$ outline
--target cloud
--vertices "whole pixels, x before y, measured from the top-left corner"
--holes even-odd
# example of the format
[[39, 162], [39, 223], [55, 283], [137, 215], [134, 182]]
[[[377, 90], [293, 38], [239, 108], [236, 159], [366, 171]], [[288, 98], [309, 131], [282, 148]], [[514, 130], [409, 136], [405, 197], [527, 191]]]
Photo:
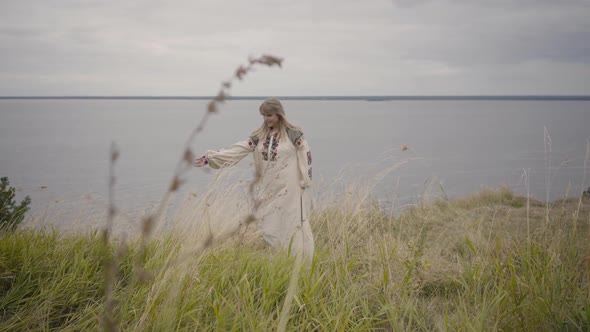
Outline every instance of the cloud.
[[458, 10], [439, 15], [437, 19], [423, 21], [408, 32], [412, 38], [402, 39], [403, 57], [408, 58], [440, 61], [455, 66], [469, 66], [487, 64], [511, 64], [528, 61], [549, 60], [560, 62], [590, 62], [590, 46], [580, 41], [590, 39], [590, 23], [587, 19], [588, 11], [581, 11], [577, 8], [563, 8], [555, 9], [552, 4], [546, 7], [524, 8], [517, 6], [510, 8], [493, 8], [481, 7], [468, 10], [463, 14]]
[[[0, 6], [0, 95], [77, 94], [197, 95], [214, 93], [220, 81], [229, 77], [236, 66], [252, 55], [271, 53], [286, 57], [282, 71], [261, 69], [236, 88], [235, 93], [260, 95], [335, 94], [421, 94], [552, 93], [590, 93], [587, 82], [590, 76], [585, 68], [590, 60], [590, 48], [585, 41], [590, 39], [589, 1], [501, 0], [461, 1], [457, 0], [419, 1], [404, 0], [359, 2], [350, 0], [294, 1], [277, 0], [227, 1], [173, 1], [165, 5], [160, 1], [136, 1], [118, 3], [107, 1], [55, 1], [3, 2]], [[545, 81], [548, 73], [554, 77], [552, 84]]]

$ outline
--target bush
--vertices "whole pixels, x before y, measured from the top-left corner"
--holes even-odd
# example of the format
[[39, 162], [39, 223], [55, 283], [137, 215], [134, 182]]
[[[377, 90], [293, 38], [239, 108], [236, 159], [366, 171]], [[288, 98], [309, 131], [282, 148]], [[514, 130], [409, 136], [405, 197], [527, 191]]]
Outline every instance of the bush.
[[2, 177], [0, 180], [0, 230], [5, 230], [14, 231], [19, 224], [23, 221], [25, 213], [28, 211], [31, 200], [29, 196], [26, 196], [24, 200], [17, 205], [14, 199], [15, 195], [15, 189], [9, 185], [8, 177]]

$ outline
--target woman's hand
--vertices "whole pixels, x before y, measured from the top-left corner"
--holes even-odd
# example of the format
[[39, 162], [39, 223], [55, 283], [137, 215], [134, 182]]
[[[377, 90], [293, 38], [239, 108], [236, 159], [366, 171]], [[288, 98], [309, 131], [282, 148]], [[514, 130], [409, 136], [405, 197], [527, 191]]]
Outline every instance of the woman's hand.
[[193, 163], [194, 166], [198, 167], [202, 167], [208, 164], [207, 158], [206, 156], [202, 156], [202, 157], [195, 159], [195, 161]]

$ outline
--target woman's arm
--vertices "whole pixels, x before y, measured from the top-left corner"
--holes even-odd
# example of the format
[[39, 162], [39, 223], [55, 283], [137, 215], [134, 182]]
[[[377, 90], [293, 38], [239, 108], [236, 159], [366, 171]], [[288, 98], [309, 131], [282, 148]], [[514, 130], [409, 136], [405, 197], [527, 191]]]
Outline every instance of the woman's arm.
[[241, 141], [219, 151], [208, 150], [205, 155], [195, 160], [194, 165], [198, 167], [202, 167], [208, 164], [211, 168], [218, 169], [224, 167], [232, 166], [236, 164], [249, 154], [250, 152], [254, 151], [255, 145], [253, 140], [249, 139], [248, 141]]
[[312, 181], [312, 160], [311, 151], [308, 143], [303, 136], [302, 136], [295, 141], [295, 146], [297, 151], [297, 155], [300, 177], [300, 184], [302, 188], [307, 188], [311, 187]]

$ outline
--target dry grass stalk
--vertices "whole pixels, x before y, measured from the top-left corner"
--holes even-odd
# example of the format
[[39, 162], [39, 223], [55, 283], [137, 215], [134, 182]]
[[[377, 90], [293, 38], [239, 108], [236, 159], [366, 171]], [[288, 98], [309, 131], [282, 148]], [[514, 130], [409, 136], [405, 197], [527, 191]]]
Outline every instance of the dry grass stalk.
[[[250, 58], [247, 66], [240, 65], [231, 79], [222, 83], [221, 87], [216, 96], [208, 104], [206, 111], [198, 124], [188, 137], [185, 143], [183, 155], [177, 163], [169, 189], [160, 201], [158, 207], [152, 217], [156, 220], [160, 217], [172, 193], [178, 190], [184, 182], [182, 178], [191, 167], [195, 155], [191, 148], [195, 138], [201, 131], [203, 131], [208, 120], [211, 115], [218, 112], [220, 104], [225, 102], [230, 95], [230, 90], [233, 80], [242, 80], [249, 72], [253, 70], [255, 65], [265, 65], [270, 67], [275, 66], [281, 67], [283, 59], [272, 55], [263, 55], [258, 58]], [[257, 177], [259, 173], [257, 170]]]
[[[257, 58], [249, 58], [247, 66], [241, 65], [237, 68], [230, 80], [222, 82], [221, 88], [216, 95], [207, 105], [207, 109], [200, 121], [188, 137], [184, 147], [184, 151], [175, 168], [169, 188], [162, 197], [154, 213], [147, 216], [142, 220], [140, 247], [135, 264], [136, 278], [144, 281], [151, 280], [154, 276], [145, 271], [141, 263], [145, 255], [148, 241], [157, 221], [163, 213], [172, 193], [177, 192], [184, 183], [183, 176], [191, 168], [195, 155], [191, 148], [196, 136], [203, 131], [210, 115], [218, 112], [220, 104], [228, 99], [233, 80], [241, 80], [258, 65], [281, 67], [283, 59], [272, 55], [263, 55]], [[117, 258], [125, 251], [121, 249], [115, 257], [110, 256], [105, 262], [105, 310], [101, 321], [104, 331], [118, 331], [118, 323], [114, 316], [115, 302], [112, 295], [116, 281], [116, 276], [118, 269]], [[214, 239], [212, 234], [195, 250], [176, 260], [169, 260], [162, 269], [167, 269], [172, 265], [180, 262], [214, 245], [215, 241], [222, 242], [238, 234], [243, 227], [247, 226], [256, 220], [255, 215], [259, 202], [255, 199], [254, 210], [236, 228]], [[113, 142], [111, 148], [109, 173], [109, 205], [107, 221], [107, 225], [103, 233], [103, 241], [105, 245], [105, 250], [108, 250], [110, 236], [116, 211], [114, 204], [114, 186], [116, 182], [114, 174], [114, 165], [119, 156], [119, 152]], [[256, 168], [255, 177], [250, 186], [250, 193], [253, 194], [255, 185], [259, 182], [262, 171]]]
[[[111, 255], [107, 254], [104, 263], [105, 303], [104, 312], [100, 323], [105, 331], [118, 331], [118, 324], [114, 314], [116, 304], [113, 297], [113, 292], [116, 281], [117, 272], [119, 268], [116, 258]], [[108, 253], [110, 235], [112, 231], [113, 221], [116, 214], [116, 209], [114, 205], [114, 187], [116, 183], [115, 170], [115, 163], [119, 156], [119, 152], [115, 144], [112, 142], [110, 150], [109, 175], [108, 206], [107, 225], [103, 232], [103, 242], [104, 250]]]
[[545, 199], [546, 203], [546, 222], [549, 222], [549, 198], [551, 179], [551, 151], [552, 141], [548, 131], [547, 127], [544, 127], [544, 152], [545, 156], [546, 178], [546, 195]]
[[[185, 144], [183, 156], [179, 161], [176, 167], [170, 187], [161, 200], [155, 213], [144, 220], [144, 225], [148, 222], [152, 223], [160, 217], [172, 193], [178, 190], [183, 183], [182, 177], [192, 166], [195, 154], [190, 148], [193, 143], [195, 138], [204, 128], [210, 115], [218, 112], [220, 104], [226, 101], [229, 96], [233, 80], [243, 80], [246, 74], [252, 71], [256, 65], [275, 66], [282, 67], [282, 58], [266, 54], [256, 58], [250, 58], [247, 66], [240, 65], [236, 70], [233, 77], [230, 80], [222, 82], [221, 88], [213, 99], [208, 103], [207, 110], [204, 114], [199, 123], [189, 136]], [[215, 240], [211, 234], [196, 250], [190, 252], [184, 257], [178, 260], [173, 261], [172, 263], [177, 263], [202, 251], [213, 246], [215, 242], [222, 242], [240, 233], [243, 227], [246, 227], [256, 220], [255, 213], [260, 205], [260, 201], [255, 199], [252, 213], [247, 216], [236, 228], [220, 236]], [[256, 167], [255, 172], [255, 176], [250, 185], [249, 190], [251, 197], [254, 197], [254, 189], [256, 185], [260, 181], [262, 170]], [[142, 239], [148, 238], [153, 227], [143, 227], [144, 231], [142, 235]], [[145, 250], [145, 244], [142, 244], [140, 251]], [[166, 263], [166, 267], [171, 266]]]

